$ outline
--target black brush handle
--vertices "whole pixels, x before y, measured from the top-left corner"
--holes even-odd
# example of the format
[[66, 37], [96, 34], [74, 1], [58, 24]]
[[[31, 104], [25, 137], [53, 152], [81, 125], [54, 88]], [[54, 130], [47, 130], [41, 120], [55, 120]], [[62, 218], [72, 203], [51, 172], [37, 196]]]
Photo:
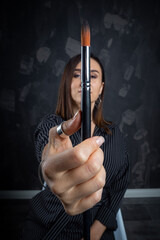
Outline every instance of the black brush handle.
[[[81, 139], [82, 141], [86, 139], [91, 137], [91, 109], [90, 90], [90, 47], [88, 46], [82, 46], [81, 49], [81, 108], [82, 114], [81, 133]], [[91, 221], [91, 217], [90, 210], [87, 210], [87, 211], [83, 213], [83, 222], [84, 230], [83, 234], [84, 240], [90, 240], [90, 233]]]
[[91, 109], [90, 90], [90, 47], [86, 46], [82, 46], [81, 49], [81, 108], [82, 114], [81, 133], [81, 139], [82, 141], [86, 139], [91, 137]]

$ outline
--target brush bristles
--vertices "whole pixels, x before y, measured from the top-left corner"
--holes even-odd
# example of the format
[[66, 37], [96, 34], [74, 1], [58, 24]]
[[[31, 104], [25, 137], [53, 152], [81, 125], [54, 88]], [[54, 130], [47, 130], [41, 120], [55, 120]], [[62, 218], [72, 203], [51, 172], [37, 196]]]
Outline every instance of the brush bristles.
[[88, 24], [89, 23], [85, 23], [82, 25], [81, 32], [81, 46], [90, 46], [90, 28]]

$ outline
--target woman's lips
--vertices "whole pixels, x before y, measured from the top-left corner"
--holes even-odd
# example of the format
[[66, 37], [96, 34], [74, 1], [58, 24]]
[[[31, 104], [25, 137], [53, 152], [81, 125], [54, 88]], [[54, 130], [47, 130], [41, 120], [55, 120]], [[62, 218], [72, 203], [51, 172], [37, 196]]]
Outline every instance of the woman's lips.
[[[79, 90], [78, 93], [81, 94], [81, 90]], [[90, 95], [92, 93], [90, 90]]]

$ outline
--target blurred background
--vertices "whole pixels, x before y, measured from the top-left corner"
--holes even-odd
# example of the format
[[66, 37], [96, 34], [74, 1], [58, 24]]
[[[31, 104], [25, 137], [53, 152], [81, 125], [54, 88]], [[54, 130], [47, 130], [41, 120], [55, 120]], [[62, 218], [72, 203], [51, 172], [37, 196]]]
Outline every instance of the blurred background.
[[44, 115], [55, 111], [59, 85], [64, 68], [70, 57], [80, 53], [80, 38], [81, 22], [84, 18], [88, 20], [91, 30], [91, 52], [100, 58], [104, 66], [106, 78], [105, 101], [103, 112], [106, 120], [115, 122], [119, 124], [120, 131], [124, 133], [128, 146], [131, 168], [131, 175], [129, 189], [160, 189], [160, 183], [160, 123], [160, 19], [160, 4], [158, 0], [141, 1], [133, 0], [99, 0], [89, 1], [77, 0], [73, 1], [41, 0], [6, 1], [2, 0], [0, 10], [1, 21], [0, 26], [0, 46], [1, 50], [0, 59], [0, 77], [1, 81], [0, 96], [1, 124], [1, 139], [0, 150], [1, 154], [0, 185], [0, 190], [38, 190], [42, 188], [37, 173], [38, 166], [34, 149], [34, 132], [38, 124]]

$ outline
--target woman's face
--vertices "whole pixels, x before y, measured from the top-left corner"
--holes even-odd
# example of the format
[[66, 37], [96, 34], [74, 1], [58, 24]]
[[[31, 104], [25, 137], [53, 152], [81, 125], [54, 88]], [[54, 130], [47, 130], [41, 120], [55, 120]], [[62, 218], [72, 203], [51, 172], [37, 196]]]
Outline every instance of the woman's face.
[[[91, 89], [91, 105], [94, 107], [95, 102], [101, 93], [102, 92], [104, 83], [102, 81], [102, 71], [100, 66], [98, 63], [98, 62], [91, 58], [90, 63], [90, 71]], [[81, 103], [81, 62], [79, 62], [76, 67], [74, 71], [74, 73], [71, 84], [71, 96], [74, 102], [78, 109], [80, 109]]]

